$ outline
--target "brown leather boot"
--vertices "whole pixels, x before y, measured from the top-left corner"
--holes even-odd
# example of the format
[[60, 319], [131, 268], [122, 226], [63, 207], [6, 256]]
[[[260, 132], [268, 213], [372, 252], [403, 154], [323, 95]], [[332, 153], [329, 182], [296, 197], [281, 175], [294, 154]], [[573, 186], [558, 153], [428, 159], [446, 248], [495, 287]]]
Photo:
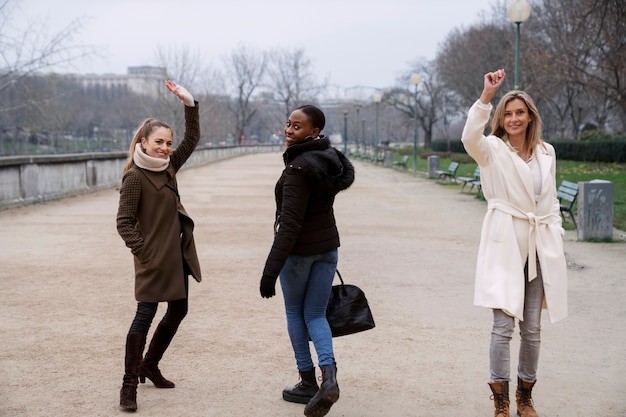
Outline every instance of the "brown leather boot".
[[522, 380], [518, 377], [518, 384], [516, 392], [517, 415], [523, 417], [539, 417], [534, 407], [533, 401], [531, 395], [532, 389], [535, 383], [536, 382], [526, 382]]
[[141, 384], [145, 383], [146, 378], [150, 379], [157, 388], [175, 388], [174, 382], [170, 381], [163, 377], [158, 367], [158, 364], [174, 336], [176, 331], [166, 326], [159, 324], [153, 335], [149, 348], [141, 364], [139, 376]]
[[146, 340], [145, 336], [136, 334], [128, 334], [126, 341], [125, 366], [125, 373], [123, 379], [123, 384], [120, 391], [120, 410], [129, 411], [133, 412], [137, 410], [137, 403], [136, 398], [140, 364]]
[[301, 381], [294, 386], [285, 388], [282, 392], [282, 396], [285, 401], [297, 403], [306, 404], [315, 396], [319, 388], [316, 379], [314, 367], [313, 369], [306, 371], [299, 371]]
[[510, 401], [509, 398], [509, 385], [508, 381], [502, 381], [500, 382], [489, 383], [489, 385], [493, 394], [490, 398], [494, 400], [495, 411], [494, 412], [494, 417], [510, 417], [509, 410]]

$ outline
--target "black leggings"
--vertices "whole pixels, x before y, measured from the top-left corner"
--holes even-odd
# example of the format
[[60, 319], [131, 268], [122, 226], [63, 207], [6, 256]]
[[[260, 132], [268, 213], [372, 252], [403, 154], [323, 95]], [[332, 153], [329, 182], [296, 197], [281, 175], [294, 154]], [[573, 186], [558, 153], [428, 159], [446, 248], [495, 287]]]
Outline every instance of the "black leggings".
[[[158, 308], [158, 303], [146, 302], [138, 302], [136, 314], [134, 319], [129, 329], [129, 333], [147, 336], [149, 330]], [[159, 324], [167, 327], [175, 332], [182, 321], [187, 314], [188, 310], [188, 298], [178, 300], [169, 301], [167, 311]]]

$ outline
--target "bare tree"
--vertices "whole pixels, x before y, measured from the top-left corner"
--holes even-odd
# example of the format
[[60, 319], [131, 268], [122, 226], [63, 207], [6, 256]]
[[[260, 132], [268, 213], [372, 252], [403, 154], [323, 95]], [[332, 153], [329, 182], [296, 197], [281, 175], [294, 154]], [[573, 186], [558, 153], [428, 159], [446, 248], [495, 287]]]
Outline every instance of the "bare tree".
[[514, 57], [512, 53], [515, 49], [513, 32], [500, 24], [482, 23], [466, 30], [455, 29], [451, 32], [441, 45], [435, 61], [437, 75], [440, 81], [457, 95], [461, 101], [461, 105], [467, 109], [480, 95], [482, 88], [482, 79], [484, 74], [497, 68], [513, 68]]
[[291, 111], [298, 106], [310, 102], [315, 103], [319, 95], [326, 89], [327, 81], [320, 83], [316, 81], [311, 61], [307, 58], [304, 49], [285, 50], [283, 49], [275, 49], [269, 53], [268, 83], [267, 88], [273, 95], [276, 101], [278, 101], [283, 111], [284, 119], [282, 120], [287, 120]]
[[[76, 38], [85, 23], [85, 19], [77, 19], [72, 21], [60, 31], [50, 34], [47, 31], [46, 25], [41, 22], [30, 23], [28, 27], [15, 29], [10, 24], [12, 20], [17, 2], [10, 0], [5, 0], [0, 5], [0, 91], [28, 76], [36, 72], [60, 67], [64, 65], [70, 65], [77, 60], [94, 55], [100, 50], [96, 47], [83, 45], [76, 43]], [[4, 110], [1, 106], [0, 110]]]
[[[44, 95], [42, 91], [32, 91], [41, 85], [28, 79], [39, 72], [70, 65], [79, 59], [91, 56], [100, 50], [95, 47], [78, 44], [76, 38], [83, 26], [84, 19], [75, 19], [58, 32], [50, 34], [42, 21], [34, 21], [24, 28], [16, 28], [12, 26], [19, 1], [5, 0], [0, 2], [0, 114], [4, 114], [3, 130], [0, 134], [0, 154], [4, 148], [5, 138], [20, 142], [19, 148], [24, 152], [26, 136], [18, 133], [24, 131], [24, 123], [28, 108], [53, 99], [54, 96]], [[12, 136], [9, 132], [16, 132]]]
[[267, 66], [267, 54], [264, 52], [257, 52], [244, 45], [241, 45], [223, 59], [225, 67], [225, 80], [227, 89], [232, 92], [234, 97], [230, 107], [231, 112], [235, 115], [235, 140], [241, 144], [246, 136], [246, 130], [256, 113], [252, 100], [253, 95], [262, 84]]
[[199, 91], [203, 88], [204, 75], [206, 71], [204, 54], [199, 50], [191, 50], [187, 45], [179, 46], [161, 46], [156, 47], [155, 56], [155, 61], [158, 66], [165, 68], [168, 76], [174, 81], [186, 87], [191, 91]]
[[[411, 67], [410, 71], [405, 72], [396, 82], [397, 87], [391, 90], [385, 94], [385, 100], [389, 105], [405, 115], [406, 124], [413, 123], [417, 115], [418, 126], [424, 133], [424, 146], [430, 148], [436, 124], [443, 120], [449, 110], [449, 106], [453, 105], [455, 101], [448, 96], [450, 95], [435, 69], [435, 61], [417, 60]], [[410, 78], [412, 73], [422, 74], [423, 82], [418, 86], [419, 92], [415, 98], [414, 86], [410, 86]], [[410, 131], [415, 134], [413, 126]]]
[[[204, 76], [206, 72], [204, 55], [198, 50], [192, 50], [187, 46], [161, 46], [156, 47], [155, 56], [155, 61], [159, 67], [164, 68], [164, 72], [166, 77], [185, 87], [194, 94], [195, 97], [199, 95], [203, 88]], [[163, 79], [155, 79], [154, 82], [158, 84], [154, 89], [157, 93], [158, 103], [150, 103], [151, 110], [154, 115], [168, 121], [173, 124], [173, 128], [177, 135], [177, 141], [182, 139], [181, 135], [184, 129], [184, 119], [183, 114], [184, 110], [177, 101], [171, 99], [171, 94], [163, 88]], [[202, 108], [203, 114], [206, 109]]]
[[[532, 39], [526, 46], [529, 50], [528, 58], [534, 71], [533, 75], [542, 87], [551, 84], [559, 84], [563, 88], [569, 84], [579, 85], [585, 93], [584, 98], [593, 102], [581, 103], [581, 107], [590, 108], [585, 113], [594, 117], [599, 124], [603, 125], [612, 111], [617, 110], [621, 118], [622, 130], [626, 125], [626, 4], [621, 0], [581, 0], [574, 5], [568, 0], [544, 0], [541, 5], [536, 6], [535, 21], [528, 35]], [[578, 106], [572, 106], [572, 111], [579, 112]]]
[[[577, 137], [581, 125], [590, 121], [602, 127], [623, 130], [626, 125], [626, 5], [622, 0], [583, 0], [573, 3], [569, 0], [540, 0], [533, 4], [531, 18], [524, 23], [521, 40], [520, 66], [522, 85], [535, 99], [545, 123], [544, 134], [558, 138]], [[462, 106], [469, 106], [480, 94], [482, 76], [495, 68], [506, 68], [511, 74], [514, 67], [514, 25], [505, 19], [504, 5], [500, 3], [493, 7], [491, 19], [466, 29], [455, 29], [444, 41], [436, 58], [438, 74], [447, 88], [460, 97]], [[513, 81], [506, 81], [511, 89]], [[621, 126], [615, 126], [618, 119]]]

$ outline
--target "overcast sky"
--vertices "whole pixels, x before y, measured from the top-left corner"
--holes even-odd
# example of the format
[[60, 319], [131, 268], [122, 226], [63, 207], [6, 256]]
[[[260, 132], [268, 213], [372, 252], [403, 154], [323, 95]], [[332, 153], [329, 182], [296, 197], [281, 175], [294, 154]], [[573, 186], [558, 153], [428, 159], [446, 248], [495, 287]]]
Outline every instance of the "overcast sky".
[[45, 18], [51, 31], [58, 30], [77, 18], [87, 18], [80, 42], [106, 47], [106, 59], [95, 59], [89, 63], [82, 63], [73, 71], [81, 73], [109, 73], [124, 74], [128, 66], [152, 65], [157, 47], [187, 46], [191, 51], [200, 51], [209, 62], [218, 60], [241, 44], [260, 50], [275, 48], [303, 48], [320, 78], [328, 76], [331, 86], [341, 89], [357, 86], [387, 87], [393, 85], [397, 77], [409, 68], [409, 64], [419, 58], [433, 59], [439, 45], [453, 29], [467, 27], [479, 21], [482, 13], [490, 12], [493, 0], [188, 0], [21, 0], [14, 24]]

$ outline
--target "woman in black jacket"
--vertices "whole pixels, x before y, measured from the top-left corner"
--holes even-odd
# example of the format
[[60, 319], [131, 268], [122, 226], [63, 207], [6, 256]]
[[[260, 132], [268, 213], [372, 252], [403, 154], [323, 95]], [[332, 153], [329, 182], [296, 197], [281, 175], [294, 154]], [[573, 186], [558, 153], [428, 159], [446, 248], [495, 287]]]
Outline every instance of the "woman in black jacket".
[[[325, 116], [321, 110], [311, 105], [305, 105], [293, 110], [286, 124], [285, 133], [288, 147], [283, 155], [285, 167], [275, 187], [276, 215], [274, 241], [266, 262], [259, 289], [263, 298], [275, 296], [275, 283], [279, 275], [284, 299], [288, 331], [301, 379], [297, 385], [283, 389], [283, 398], [287, 401], [307, 404], [303, 413], [308, 417], [325, 416], [339, 397], [331, 331], [325, 315], [338, 260], [339, 235], [335, 222], [333, 205], [336, 194], [348, 188], [354, 182], [354, 168], [348, 159], [331, 145], [329, 139], [320, 134], [325, 125]], [[309, 337], [313, 342], [323, 377], [321, 386], [318, 390], [309, 343]]]

